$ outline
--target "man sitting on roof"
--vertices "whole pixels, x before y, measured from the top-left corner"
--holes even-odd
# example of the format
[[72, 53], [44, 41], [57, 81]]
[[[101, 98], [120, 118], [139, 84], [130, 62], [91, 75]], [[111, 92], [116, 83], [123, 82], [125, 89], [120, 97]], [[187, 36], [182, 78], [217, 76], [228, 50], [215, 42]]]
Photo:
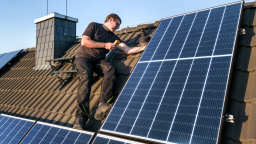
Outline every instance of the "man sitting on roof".
[[81, 44], [76, 54], [75, 64], [77, 72], [79, 76], [79, 81], [77, 95], [77, 102], [76, 121], [72, 128], [78, 129], [82, 129], [89, 117], [89, 101], [91, 89], [93, 78], [93, 71], [103, 76], [103, 79], [98, 107], [94, 116], [95, 120], [103, 120], [105, 117], [107, 112], [111, 109], [112, 105], [108, 103], [109, 99], [113, 96], [113, 85], [115, 81], [116, 77], [116, 70], [113, 65], [105, 60], [106, 54], [111, 50], [117, 48], [128, 54], [140, 52], [144, 50], [146, 46], [142, 47], [130, 47], [123, 43], [122, 42], [118, 45], [114, 43], [115, 39], [121, 41], [120, 38], [113, 33], [117, 29], [118, 29], [121, 23], [121, 20], [119, 16], [115, 14], [111, 14], [106, 17], [104, 24], [99, 24], [94, 22], [90, 23], [84, 32], [82, 37]]

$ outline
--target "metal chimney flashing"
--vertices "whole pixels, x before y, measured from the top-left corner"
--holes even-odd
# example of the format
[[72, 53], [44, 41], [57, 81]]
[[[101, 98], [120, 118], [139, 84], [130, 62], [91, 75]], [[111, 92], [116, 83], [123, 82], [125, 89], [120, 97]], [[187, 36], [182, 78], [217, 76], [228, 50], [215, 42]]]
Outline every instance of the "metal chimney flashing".
[[[35, 20], [34, 21], [35, 25], [36, 24], [40, 22], [44, 21], [48, 19], [56, 17], [57, 18], [66, 19], [66, 16], [64, 15], [58, 14], [60, 13], [53, 12], [48, 15], [40, 18], [39, 18]], [[67, 16], [67, 20], [72, 21], [77, 23], [78, 21], [78, 19], [76, 18], [71, 17]]]

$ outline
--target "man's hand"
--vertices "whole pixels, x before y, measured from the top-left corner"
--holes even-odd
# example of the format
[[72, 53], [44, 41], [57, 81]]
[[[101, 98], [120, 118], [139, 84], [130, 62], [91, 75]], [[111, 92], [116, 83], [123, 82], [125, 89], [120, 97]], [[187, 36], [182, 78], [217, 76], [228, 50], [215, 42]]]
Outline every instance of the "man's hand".
[[146, 45], [140, 48], [139, 50], [144, 51], [148, 44], [146, 44]]
[[116, 44], [112, 43], [108, 42], [110, 43], [105, 43], [105, 44], [104, 48], [110, 50], [112, 50], [116, 48], [118, 46]]

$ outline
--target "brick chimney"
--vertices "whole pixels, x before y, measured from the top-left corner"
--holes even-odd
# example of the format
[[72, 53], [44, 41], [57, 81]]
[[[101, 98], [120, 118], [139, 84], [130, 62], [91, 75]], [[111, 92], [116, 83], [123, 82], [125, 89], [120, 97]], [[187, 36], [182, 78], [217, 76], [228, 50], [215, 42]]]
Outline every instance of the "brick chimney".
[[35, 20], [34, 21], [35, 24], [37, 24], [36, 33], [36, 57], [36, 67], [44, 66], [50, 64], [45, 62], [45, 60], [54, 59], [62, 57], [63, 55], [72, 44], [73, 42], [76, 38], [76, 24], [78, 21], [78, 19], [59, 14], [54, 12], [48, 15]]

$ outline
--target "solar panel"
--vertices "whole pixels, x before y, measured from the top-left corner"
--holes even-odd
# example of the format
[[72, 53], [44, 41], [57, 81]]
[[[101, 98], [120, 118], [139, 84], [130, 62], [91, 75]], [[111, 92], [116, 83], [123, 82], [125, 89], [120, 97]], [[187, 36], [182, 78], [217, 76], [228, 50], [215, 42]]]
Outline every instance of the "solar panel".
[[22, 50], [18, 50], [16, 51], [10, 52], [8, 53], [0, 54], [0, 69], [1, 69], [11, 60]]
[[96, 137], [92, 143], [93, 144], [141, 144], [143, 143], [133, 141], [120, 138], [109, 136], [102, 134], [97, 134]]
[[43, 123], [44, 122], [37, 122], [34, 126], [26, 136], [21, 143], [21, 144], [40, 143], [44, 143], [49, 144], [47, 143], [66, 144], [80, 144], [89, 143], [94, 133], [78, 130], [73, 129], [55, 125]]
[[186, 143], [217, 143], [222, 119], [224, 105], [234, 50], [243, 1], [182, 15], [162, 20], [150, 42], [116, 102], [100, 131], [106, 133], [112, 133], [129, 137], [139, 138], [155, 142]]
[[5, 54], [0, 54], [0, 59], [3, 55]]
[[34, 121], [30, 120], [26, 120], [21, 118], [17, 118], [15, 117], [2, 114], [1, 116], [0, 114], [0, 143], [6, 143], [17, 144], [27, 132], [34, 123]]

